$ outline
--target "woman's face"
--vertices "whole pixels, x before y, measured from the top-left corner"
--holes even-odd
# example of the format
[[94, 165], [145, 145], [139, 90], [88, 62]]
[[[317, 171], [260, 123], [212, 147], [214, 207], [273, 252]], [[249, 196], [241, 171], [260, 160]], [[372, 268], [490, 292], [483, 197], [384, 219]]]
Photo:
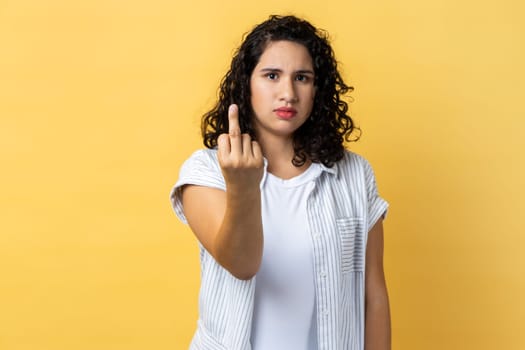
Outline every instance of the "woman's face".
[[260, 58], [252, 73], [250, 81], [251, 95], [251, 103], [254, 114], [254, 127], [258, 138], [264, 138], [268, 133], [276, 136], [290, 138], [297, 129], [307, 120], [312, 110], [315, 94], [313, 61], [306, 47], [300, 44], [289, 41], [274, 41], [269, 43]]

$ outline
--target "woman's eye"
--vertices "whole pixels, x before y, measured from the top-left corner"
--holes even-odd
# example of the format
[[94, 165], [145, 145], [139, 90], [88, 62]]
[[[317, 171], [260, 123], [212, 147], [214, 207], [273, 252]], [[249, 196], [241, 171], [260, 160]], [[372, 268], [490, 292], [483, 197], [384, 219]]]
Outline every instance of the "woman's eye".
[[297, 81], [305, 82], [309, 80], [308, 79], [309, 77], [305, 75], [297, 75], [296, 78]]
[[275, 73], [269, 73], [266, 75], [270, 80], [274, 80], [277, 79], [277, 74]]

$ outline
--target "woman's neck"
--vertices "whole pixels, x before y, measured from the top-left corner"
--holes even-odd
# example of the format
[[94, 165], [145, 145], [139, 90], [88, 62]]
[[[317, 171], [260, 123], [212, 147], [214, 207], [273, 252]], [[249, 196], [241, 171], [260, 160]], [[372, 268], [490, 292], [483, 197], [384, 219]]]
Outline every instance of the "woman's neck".
[[268, 135], [264, 137], [258, 136], [257, 140], [261, 146], [264, 157], [267, 159], [268, 163], [267, 171], [274, 175], [283, 179], [288, 179], [297, 176], [306, 170], [311, 163], [308, 159], [302, 166], [298, 167], [294, 166], [292, 163], [294, 156], [293, 139], [291, 138], [272, 137]]

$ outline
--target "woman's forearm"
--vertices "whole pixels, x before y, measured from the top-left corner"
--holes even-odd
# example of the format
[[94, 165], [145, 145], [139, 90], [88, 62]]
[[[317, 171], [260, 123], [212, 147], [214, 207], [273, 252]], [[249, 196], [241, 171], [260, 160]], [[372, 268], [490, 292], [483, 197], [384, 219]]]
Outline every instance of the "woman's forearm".
[[388, 296], [385, 290], [383, 295], [374, 299], [376, 300], [367, 300], [366, 305], [365, 330], [365, 350], [391, 350], [391, 323]]
[[252, 278], [257, 272], [260, 266], [262, 257], [263, 243], [260, 190], [257, 188], [249, 193], [245, 191], [241, 193], [234, 191], [227, 192], [227, 199], [226, 212], [221, 226], [215, 238], [214, 245], [214, 249], [215, 257], [219, 263], [232, 273], [237, 278], [246, 280]]

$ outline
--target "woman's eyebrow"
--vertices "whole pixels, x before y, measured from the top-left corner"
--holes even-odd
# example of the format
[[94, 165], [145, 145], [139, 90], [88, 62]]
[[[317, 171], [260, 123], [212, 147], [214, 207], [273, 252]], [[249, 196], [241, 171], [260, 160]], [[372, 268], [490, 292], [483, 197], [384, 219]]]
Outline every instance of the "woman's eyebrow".
[[307, 70], [299, 70], [294, 73], [304, 74], [307, 74], [314, 75], [314, 72], [311, 70], [305, 69]]
[[264, 68], [260, 69], [261, 72], [283, 72], [282, 69], [269, 67]]

